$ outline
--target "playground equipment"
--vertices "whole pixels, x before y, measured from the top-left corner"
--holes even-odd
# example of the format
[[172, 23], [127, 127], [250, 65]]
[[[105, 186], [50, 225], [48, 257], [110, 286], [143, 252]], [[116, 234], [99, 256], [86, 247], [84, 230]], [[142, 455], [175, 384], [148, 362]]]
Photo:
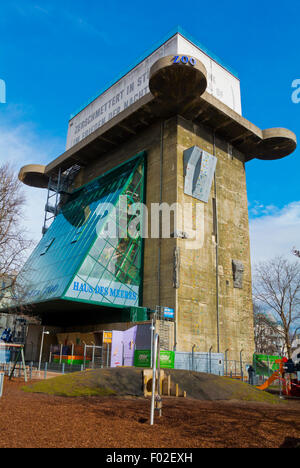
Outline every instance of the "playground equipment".
[[[22, 366], [24, 374], [24, 379], [27, 383], [27, 372], [25, 363], [24, 352], [24, 345], [10, 343], [0, 342], [0, 363], [4, 364], [9, 363], [9, 380], [11, 380], [14, 374], [15, 369], [18, 362], [20, 362], [21, 357]], [[12, 369], [10, 365], [12, 362]]]
[[279, 368], [261, 385], [256, 387], [261, 390], [265, 390], [273, 383], [278, 380], [280, 384], [280, 388], [284, 395], [296, 397], [300, 397], [300, 363], [295, 364], [291, 359], [289, 360], [285, 358], [275, 360], [275, 362]]
[[[165, 370], [160, 370], [160, 380], [159, 378], [160, 386], [160, 395], [170, 397], [170, 396], [175, 397], [187, 397], [187, 392], [181, 389], [178, 383], [172, 381], [172, 377], [170, 374], [166, 374]], [[151, 397], [152, 395], [153, 369], [143, 369], [143, 375], [144, 397]], [[158, 374], [156, 370], [156, 378], [158, 382]]]

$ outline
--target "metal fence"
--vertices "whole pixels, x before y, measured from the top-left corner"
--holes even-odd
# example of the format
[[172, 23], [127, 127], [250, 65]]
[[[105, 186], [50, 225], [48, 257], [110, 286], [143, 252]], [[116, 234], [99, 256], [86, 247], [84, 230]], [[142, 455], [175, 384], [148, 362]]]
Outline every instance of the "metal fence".
[[226, 376], [234, 378], [238, 378], [238, 377], [243, 379], [248, 377], [248, 373], [247, 370], [250, 364], [242, 360], [236, 361], [238, 360], [232, 360], [224, 359], [224, 376]]
[[[33, 362], [26, 363], [26, 368], [27, 378], [30, 380], [37, 378], [41, 379], [45, 379], [49, 377], [53, 377], [57, 374], [61, 374], [63, 375], [95, 368], [94, 364], [90, 363], [85, 366], [82, 364], [78, 365], [65, 363], [45, 362], [41, 363], [31, 361]], [[9, 362], [0, 364], [0, 372], [3, 372], [5, 376], [10, 376], [14, 366], [15, 364], [15, 367], [13, 374], [13, 377], [18, 378], [24, 378], [24, 371], [21, 361], [16, 364], [13, 362]]]
[[207, 373], [219, 375], [221, 376], [224, 375], [224, 356], [222, 353], [188, 352], [175, 352], [175, 369], [189, 370], [191, 371]]
[[200, 352], [194, 352], [193, 350], [190, 352], [175, 352], [175, 368], [180, 369], [193, 371], [207, 373], [239, 379], [244, 381], [248, 381], [248, 368], [250, 364], [243, 360], [241, 355], [241, 360], [228, 360], [227, 353], [223, 354], [224, 353]]
[[4, 373], [0, 372], [0, 398], [2, 397], [3, 393], [4, 377]]
[[18, 378], [24, 377], [24, 372], [22, 362], [17, 362], [16, 366], [14, 362], [8, 362], [6, 363], [0, 363], [0, 372], [1, 372], [5, 375], [10, 376], [13, 369], [14, 368], [13, 377], [20, 377]]
[[58, 364], [61, 366], [63, 364], [70, 367], [79, 368], [83, 365], [83, 369], [90, 368], [95, 368], [110, 367], [110, 345], [103, 346], [89, 345], [84, 344], [83, 346], [79, 346], [73, 345], [69, 346], [59, 345], [53, 345], [50, 347], [49, 360], [49, 365], [54, 366]]
[[[86, 369], [102, 368], [110, 366], [110, 344], [106, 346], [87, 345], [81, 346], [71, 346], [55, 345], [50, 347], [49, 358], [42, 362], [41, 355], [39, 362], [35, 359], [29, 360], [31, 350], [36, 359], [36, 349], [27, 349], [26, 370], [28, 380], [35, 379], [41, 379], [55, 376], [57, 374], [67, 374], [82, 371]], [[9, 376], [11, 375], [16, 378], [24, 378], [24, 370], [21, 359], [16, 363], [17, 356], [15, 351], [9, 351], [6, 355], [1, 357], [0, 362], [0, 371]]]
[[[72, 345], [68, 346], [60, 345], [51, 345], [48, 359], [44, 362], [38, 361], [36, 357], [30, 360], [30, 351], [36, 355], [36, 350], [27, 348], [26, 355], [26, 370], [29, 379], [34, 378], [46, 378], [54, 374], [65, 374], [82, 371], [86, 369], [107, 368], [111, 366], [111, 344], [100, 346], [83, 344], [85, 345]], [[179, 369], [230, 377], [243, 380], [248, 382], [248, 374], [247, 370], [250, 364], [246, 362], [242, 359], [242, 352], [240, 360], [228, 360], [228, 352], [222, 353], [202, 352], [195, 352], [194, 348], [189, 352], [175, 352], [175, 369]], [[134, 353], [126, 351], [123, 345], [120, 361], [120, 366], [134, 366]], [[0, 365], [0, 372], [2, 371], [9, 376], [14, 364], [15, 355], [13, 351], [10, 357], [10, 361]], [[23, 377], [24, 372], [22, 368], [22, 363], [18, 362], [13, 373], [15, 377]], [[256, 377], [255, 382], [263, 383], [262, 378]]]

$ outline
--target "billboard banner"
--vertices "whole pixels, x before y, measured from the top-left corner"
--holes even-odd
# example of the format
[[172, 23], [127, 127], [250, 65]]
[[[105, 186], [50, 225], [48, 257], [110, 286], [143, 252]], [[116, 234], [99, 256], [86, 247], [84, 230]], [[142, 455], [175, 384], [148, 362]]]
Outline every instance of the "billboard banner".
[[137, 330], [137, 325], [125, 331], [112, 331], [111, 361], [111, 367], [134, 366], [134, 358], [135, 346]]
[[256, 375], [259, 375], [268, 377], [277, 370], [279, 369], [279, 364], [275, 361], [281, 359], [281, 357], [277, 355], [276, 355], [254, 354], [253, 359], [253, 366], [255, 370]]
[[240, 82], [233, 74], [211, 57], [198, 46], [187, 39], [181, 34], [177, 33], [155, 50], [114, 84], [96, 98], [70, 120], [68, 130], [66, 149], [69, 149], [115, 117], [123, 111], [131, 106], [145, 96], [150, 95], [149, 82], [149, 75], [151, 66], [160, 58], [171, 55], [188, 55], [202, 62], [206, 68], [208, 84], [207, 92], [232, 109], [240, 115], [242, 114], [241, 105]]
[[135, 351], [134, 360], [134, 366], [137, 367], [141, 367], [150, 368], [151, 366], [151, 351], [149, 350], [137, 350]]

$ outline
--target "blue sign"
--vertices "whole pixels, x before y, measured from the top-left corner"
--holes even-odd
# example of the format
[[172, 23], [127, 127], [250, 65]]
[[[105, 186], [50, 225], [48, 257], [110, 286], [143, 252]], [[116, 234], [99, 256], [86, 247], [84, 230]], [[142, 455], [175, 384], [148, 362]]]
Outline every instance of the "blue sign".
[[189, 64], [193, 66], [197, 65], [196, 64], [196, 60], [192, 57], [182, 56], [175, 56], [173, 57], [173, 61], [174, 65], [176, 63]]
[[174, 309], [170, 309], [172, 308], [165, 307], [164, 310], [164, 318], [173, 319], [174, 319], [175, 313], [174, 314]]

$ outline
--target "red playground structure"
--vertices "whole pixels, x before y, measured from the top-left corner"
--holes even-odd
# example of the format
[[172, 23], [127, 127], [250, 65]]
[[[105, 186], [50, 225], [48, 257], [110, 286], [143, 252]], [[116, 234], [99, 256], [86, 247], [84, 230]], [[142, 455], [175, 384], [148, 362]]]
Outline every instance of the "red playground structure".
[[296, 364], [291, 359], [283, 358], [275, 361], [279, 365], [279, 369], [274, 372], [263, 384], [257, 387], [257, 388], [261, 390], [265, 390], [273, 383], [278, 380], [280, 382], [283, 394], [287, 396], [297, 397], [300, 398], [300, 363]]

